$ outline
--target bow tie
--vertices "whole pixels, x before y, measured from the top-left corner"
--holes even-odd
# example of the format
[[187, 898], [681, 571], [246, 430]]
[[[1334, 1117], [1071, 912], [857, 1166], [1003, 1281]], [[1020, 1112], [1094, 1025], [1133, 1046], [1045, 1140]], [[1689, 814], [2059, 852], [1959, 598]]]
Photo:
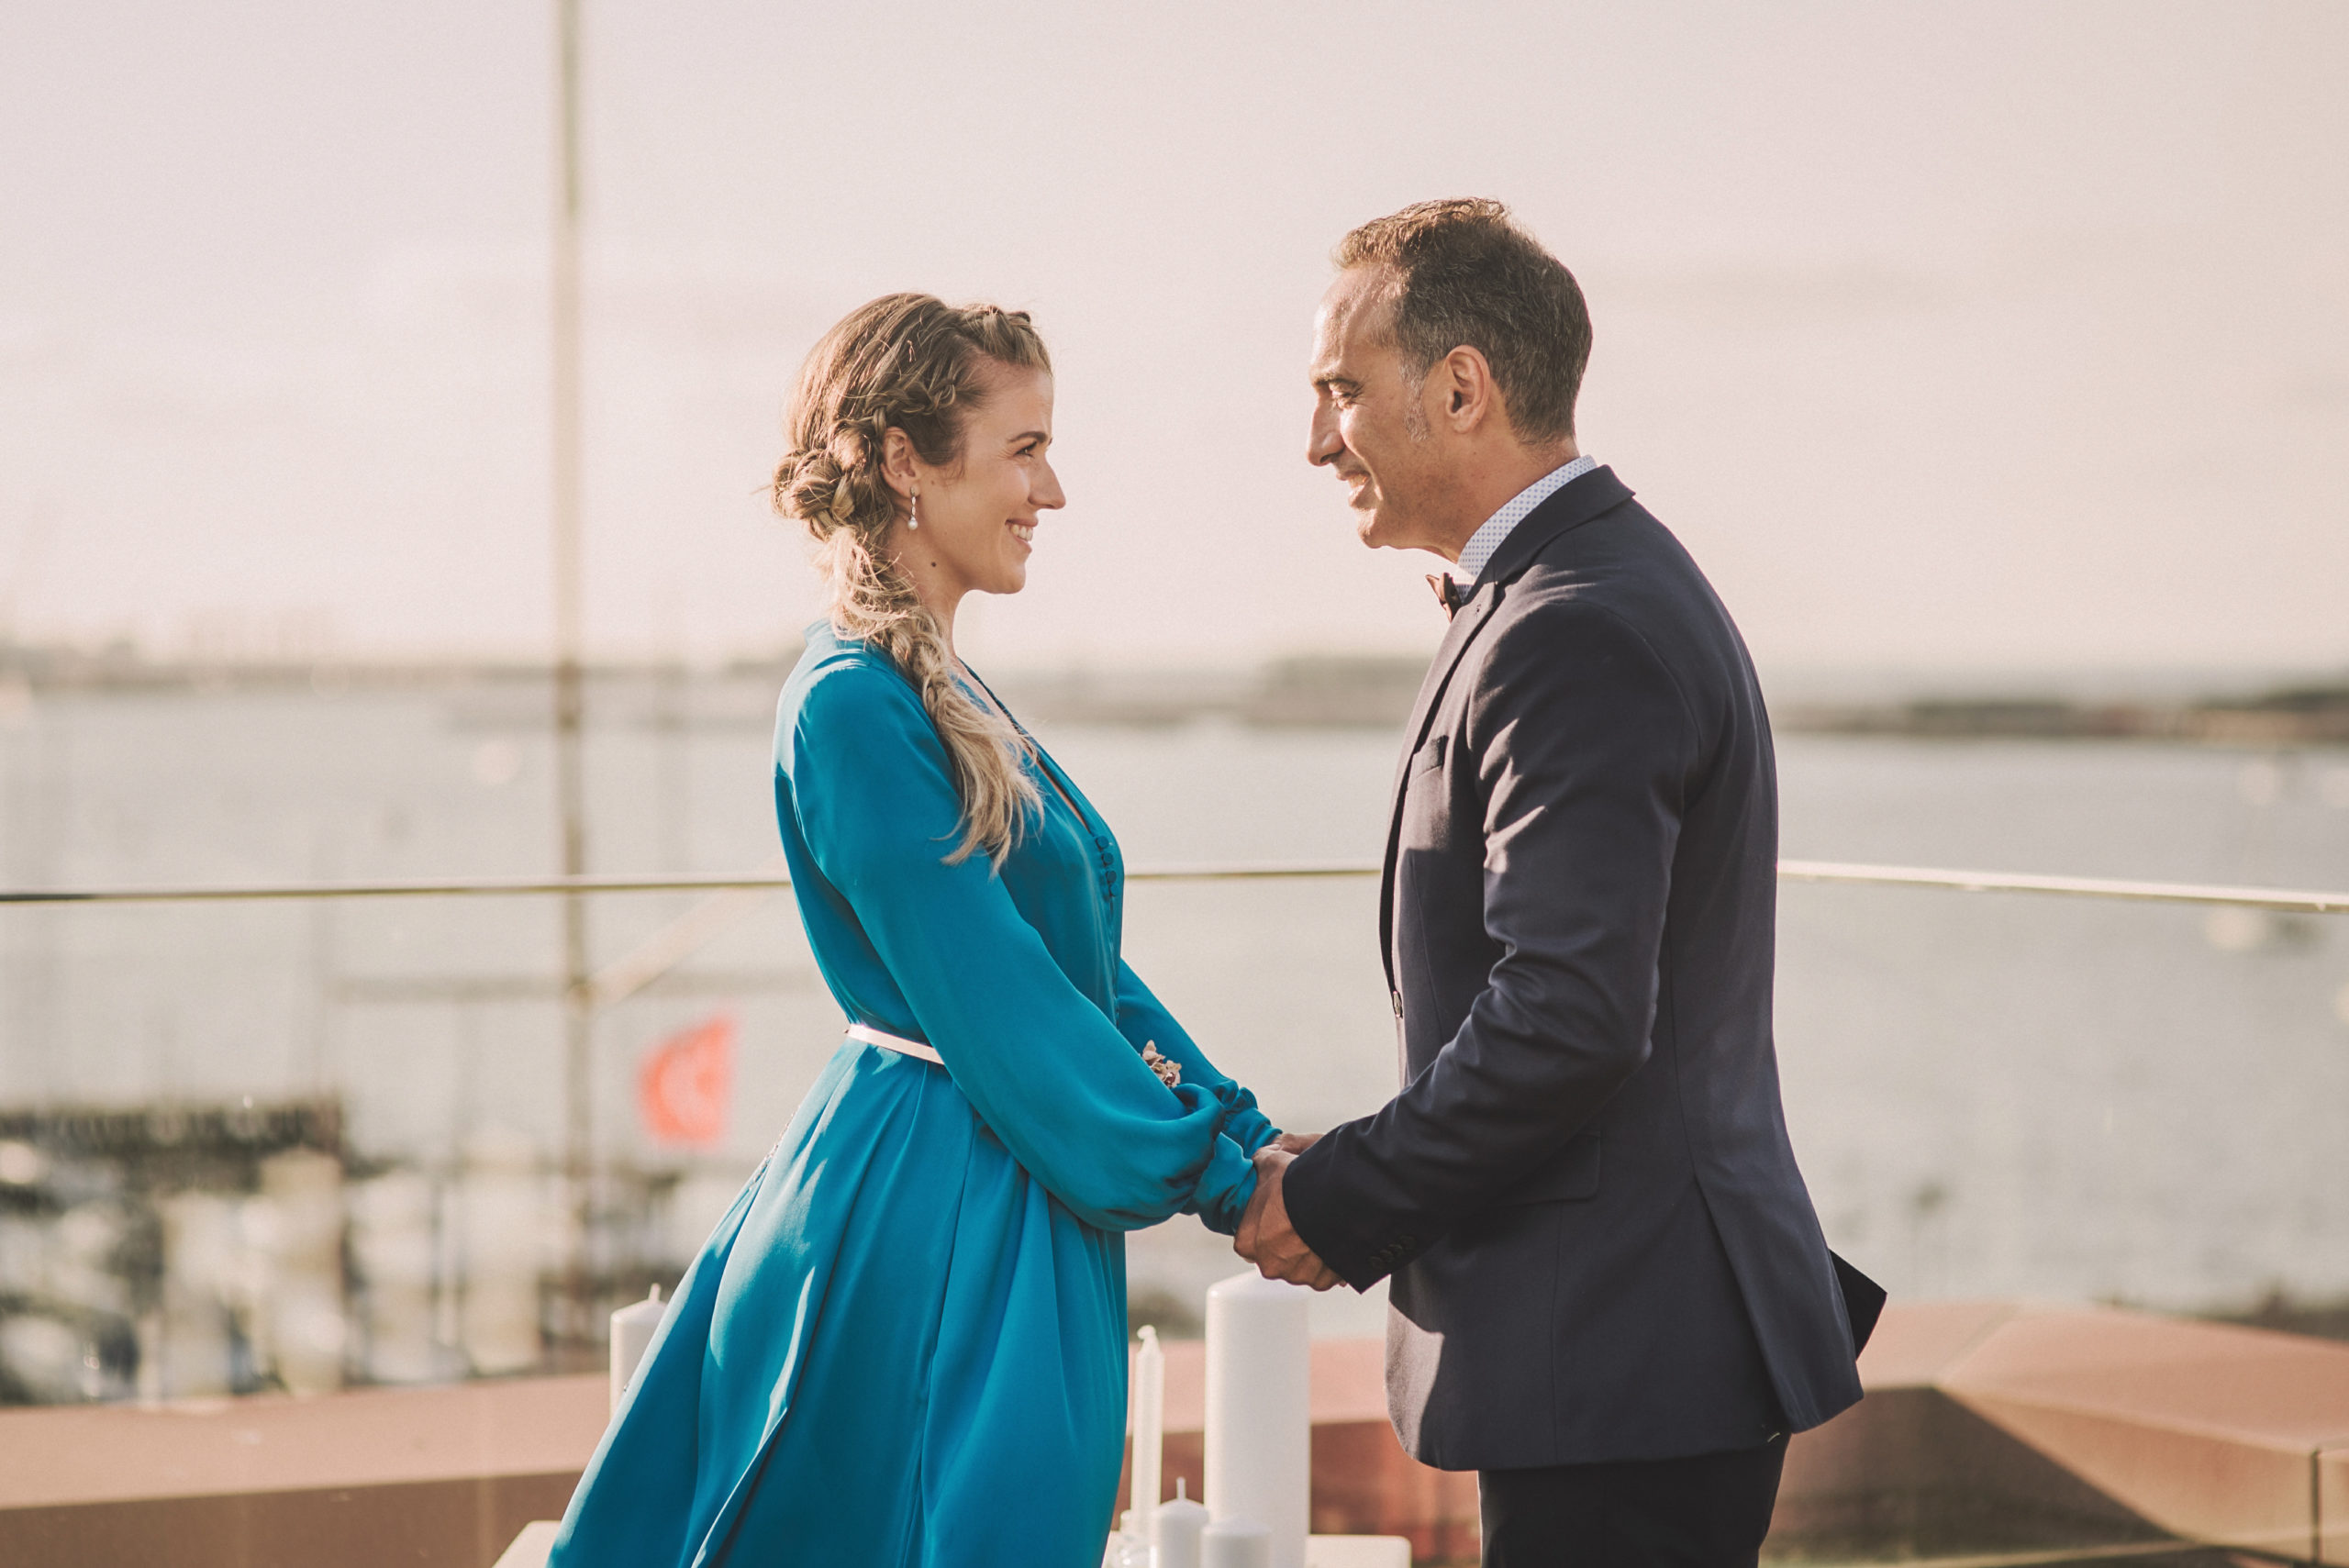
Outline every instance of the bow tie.
[[1427, 580], [1440, 604], [1443, 606], [1448, 618], [1454, 617], [1458, 609], [1473, 596], [1474, 585], [1460, 584], [1447, 573], [1428, 574]]

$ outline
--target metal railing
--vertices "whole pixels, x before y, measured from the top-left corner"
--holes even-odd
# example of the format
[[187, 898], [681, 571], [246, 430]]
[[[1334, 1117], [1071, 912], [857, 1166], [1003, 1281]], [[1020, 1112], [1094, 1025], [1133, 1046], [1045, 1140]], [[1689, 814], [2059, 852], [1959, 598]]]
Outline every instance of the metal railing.
[[[564, 989], [590, 1012], [617, 1005], [646, 988], [792, 883], [776, 858], [767, 868], [746, 873], [424, 879], [340, 884], [303, 883], [0, 891], [0, 906], [186, 904], [447, 897], [489, 897], [690, 893], [705, 896], [691, 909], [617, 959]], [[1789, 860], [1778, 864], [1784, 881], [2064, 896], [2121, 901], [2233, 906], [2283, 914], [2349, 914], [2349, 893], [2054, 876], [2036, 874]], [[1130, 868], [1127, 879], [1142, 884], [1356, 879], [1376, 876], [1380, 867], [1364, 862], [1206, 863]]]
[[[674, 893], [772, 893], [791, 887], [789, 876], [774, 870], [739, 873], [556, 876], [517, 878], [444, 878], [334, 884], [300, 883], [0, 891], [0, 906], [175, 903]], [[1958, 892], [2028, 894], [2125, 901], [2248, 907], [2275, 913], [2349, 914], [2349, 893], [1794, 860], [1778, 863], [1782, 881], [1938, 888]], [[1379, 866], [1366, 862], [1208, 863], [1129, 868], [1128, 881], [1158, 883], [1365, 878], [1378, 875]]]

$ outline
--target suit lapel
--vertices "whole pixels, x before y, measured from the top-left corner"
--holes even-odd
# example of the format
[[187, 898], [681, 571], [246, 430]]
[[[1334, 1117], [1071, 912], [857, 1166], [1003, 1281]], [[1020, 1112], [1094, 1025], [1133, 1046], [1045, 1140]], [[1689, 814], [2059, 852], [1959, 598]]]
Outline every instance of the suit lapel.
[[1390, 820], [1382, 865], [1379, 917], [1382, 951], [1390, 994], [1396, 992], [1392, 915], [1401, 821], [1411, 759], [1424, 742], [1435, 709], [1461, 657], [1500, 602], [1504, 588], [1496, 581], [1481, 584], [1468, 602], [1455, 614], [1423, 681], [1405, 730], [1406, 740], [1397, 768], [1390, 803]]
[[1396, 981], [1393, 919], [1401, 821], [1411, 759], [1424, 743], [1433, 714], [1462, 656], [1501, 602], [1508, 585], [1553, 539], [1633, 498], [1631, 491], [1603, 465], [1566, 484], [1519, 523], [1486, 565], [1469, 601], [1459, 609], [1424, 678], [1405, 731], [1406, 740], [1397, 768], [1390, 805], [1390, 820], [1382, 865], [1379, 921], [1382, 953], [1390, 995], [1399, 995]]

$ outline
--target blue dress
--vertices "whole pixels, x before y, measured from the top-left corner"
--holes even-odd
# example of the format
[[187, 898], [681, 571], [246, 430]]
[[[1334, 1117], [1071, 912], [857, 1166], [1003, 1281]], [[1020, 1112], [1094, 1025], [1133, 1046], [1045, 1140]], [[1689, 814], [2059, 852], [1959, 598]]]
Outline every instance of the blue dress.
[[[818, 627], [783, 692], [776, 737], [776, 806], [798, 904], [817, 963], [849, 1018], [932, 1046], [946, 1065], [855, 1041], [844, 1042], [681, 1282], [640, 1374], [572, 1499], [551, 1562], [554, 1568], [779, 1564], [796, 1568], [1097, 1568], [1116, 1500], [1127, 1382], [1123, 1232], [1186, 1212], [1229, 1234], [1253, 1190], [1251, 1154], [1275, 1133], [1246, 1091], [1220, 1074], [1120, 958], [1123, 862], [1110, 830], [1049, 757], [1031, 762], [1043, 808], [998, 872], [982, 852], [947, 865], [962, 829], [946, 754], [912, 687], [885, 659]], [[1171, 1089], [1141, 1057], [1147, 1042], [1182, 1066]]]

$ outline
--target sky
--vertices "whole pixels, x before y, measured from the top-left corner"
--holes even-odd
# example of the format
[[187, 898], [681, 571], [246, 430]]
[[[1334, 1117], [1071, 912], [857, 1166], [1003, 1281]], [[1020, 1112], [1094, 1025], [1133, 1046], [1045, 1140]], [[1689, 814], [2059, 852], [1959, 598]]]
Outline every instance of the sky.
[[[817, 611], [803, 545], [763, 504], [789, 383], [814, 338], [861, 300], [905, 287], [1031, 309], [1055, 354], [1063, 511], [1046, 518], [1026, 594], [965, 609], [964, 651], [1000, 667], [1237, 665], [1288, 652], [1424, 651], [1442, 631], [1419, 557], [1362, 549], [1331, 476], [1305, 463], [1309, 328], [1333, 243], [1354, 222], [1435, 195], [1499, 195], [1579, 276], [1597, 326], [1580, 435], [1693, 550], [1771, 670], [2349, 666], [2349, 7], [2333, 3], [1568, 4], [806, 5], [587, 0], [587, 639], [597, 654], [719, 660], [784, 646]], [[25, 639], [135, 639], [152, 653], [539, 656], [549, 641], [546, 277], [551, 163], [551, 3], [11, 0], [0, 31], [0, 629]]]

